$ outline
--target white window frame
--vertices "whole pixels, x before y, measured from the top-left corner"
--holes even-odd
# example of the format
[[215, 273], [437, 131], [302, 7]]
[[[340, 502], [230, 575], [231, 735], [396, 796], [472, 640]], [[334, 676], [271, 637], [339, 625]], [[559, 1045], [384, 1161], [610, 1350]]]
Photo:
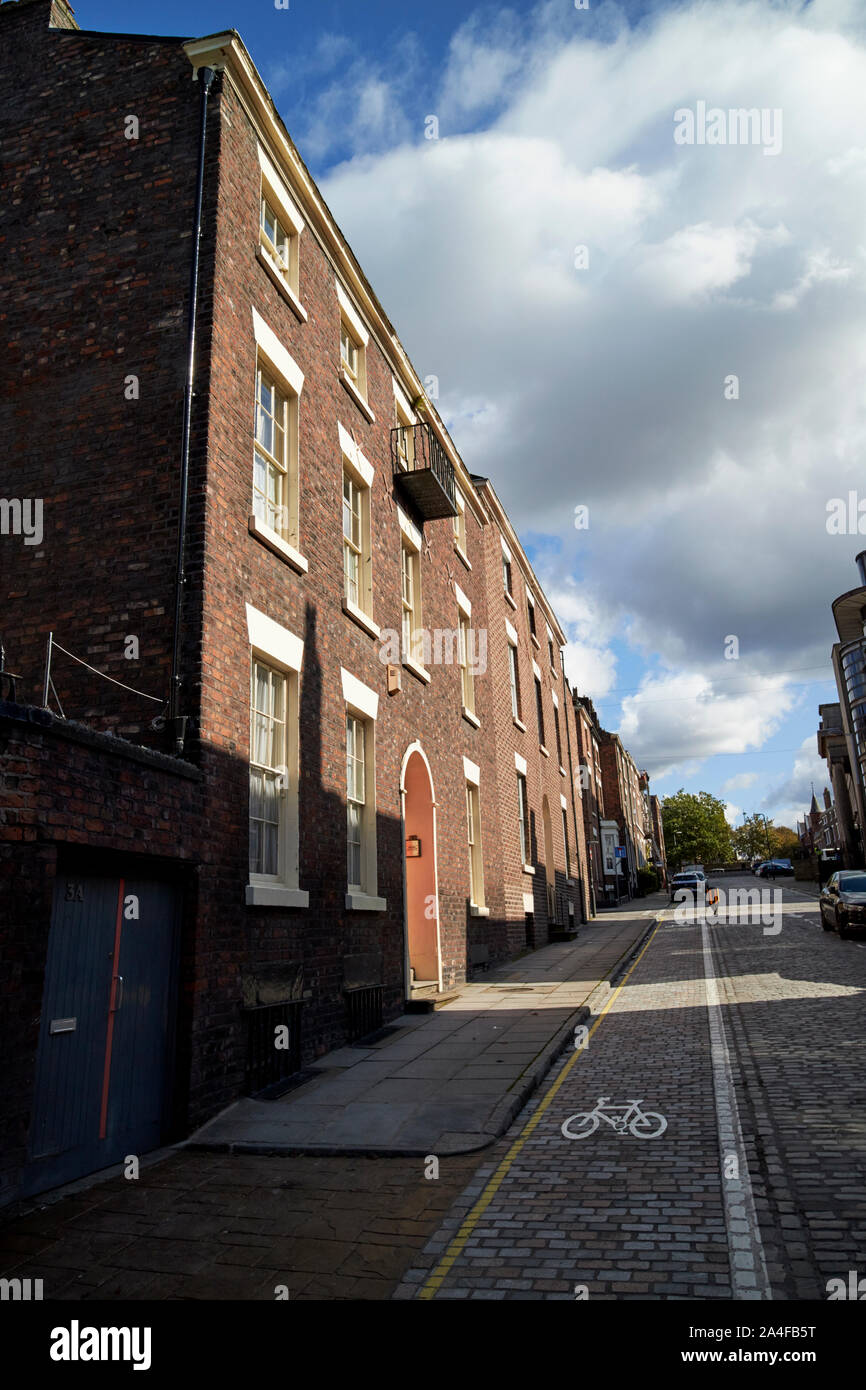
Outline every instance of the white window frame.
[[553, 707], [553, 719], [558, 761], [560, 771], [564, 772], [563, 762], [562, 741], [560, 723], [560, 718], [559, 701], [556, 692], [551, 689], [551, 696]]
[[502, 568], [504, 592], [507, 598], [513, 602], [514, 598], [512, 586], [513, 586], [513, 559], [510, 551], [503, 541], [502, 544]]
[[[421, 557], [423, 542], [422, 535], [402, 510], [398, 507], [398, 518], [400, 526], [401, 552], [400, 562], [401, 568], [401, 628], [400, 632], [401, 660], [403, 665], [426, 681], [430, 681], [430, 675], [423, 662], [424, 651], [423, 602], [421, 579]], [[409, 572], [411, 576], [411, 607], [407, 600], [404, 588], [405, 556], [409, 556]], [[407, 614], [409, 614], [410, 632], [409, 650], [407, 651], [404, 637]]]
[[527, 588], [527, 610], [529, 633], [531, 639], [537, 648], [540, 645], [537, 636], [537, 612], [535, 602], [533, 596]]
[[[367, 352], [370, 336], [357, 309], [340, 283], [336, 280], [336, 289], [340, 310], [340, 373], [342, 381], [368, 418], [372, 421], [374, 417], [368, 403]], [[355, 365], [347, 364], [343, 354], [343, 336], [353, 345], [355, 352]]]
[[[380, 630], [373, 620], [372, 575], [372, 488], [375, 476], [373, 467], [345, 428], [338, 422], [338, 428], [342, 465], [341, 490], [341, 510], [343, 517], [344, 610], [372, 635], [379, 637]], [[344, 499], [345, 493], [345, 480], [347, 475], [358, 493], [360, 508], [360, 530], [358, 599], [353, 601], [349, 596], [346, 569], [346, 551]]]
[[467, 834], [470, 876], [470, 908], [481, 909], [486, 908], [481, 830], [480, 795], [479, 782], [467, 777], [465, 782], [467, 821]]
[[[261, 175], [259, 195], [259, 249], [263, 259], [272, 270], [281, 288], [300, 317], [305, 321], [308, 316], [299, 298], [299, 276], [300, 238], [305, 226], [304, 220], [284, 181], [263, 149], [259, 144], [258, 155]], [[285, 261], [279, 256], [279, 248], [271, 242], [264, 229], [263, 214], [265, 201], [269, 205], [276, 220], [285, 233], [287, 253]]]
[[508, 629], [511, 625], [507, 624], [506, 630], [508, 650], [509, 674], [512, 714], [513, 720], [522, 726], [522, 710], [518, 644], [515, 632], [513, 639]]
[[453, 525], [454, 547], [463, 560], [468, 562], [466, 531], [466, 501], [460, 488], [455, 485], [455, 502], [457, 509], [457, 513], [453, 519]]
[[547, 754], [545, 739], [546, 732], [543, 705], [543, 685], [540, 670], [533, 661], [533, 675], [535, 687], [535, 696], [536, 718], [538, 726], [539, 748]]
[[375, 733], [379, 697], [377, 693], [341, 667], [342, 692], [345, 706], [344, 739], [348, 746], [348, 721], [351, 717], [358, 722], [363, 730], [364, 742], [365, 794], [361, 822], [361, 885], [348, 883], [348, 852], [349, 810], [348, 783], [345, 788], [346, 798], [346, 828], [347, 842], [346, 865], [347, 882], [345, 904], [347, 910], [385, 911], [388, 902], [377, 894], [376, 800]]
[[530, 864], [529, 856], [531, 852], [531, 834], [528, 795], [528, 783], [524, 764], [524, 769], [517, 768], [516, 773], [518, 793], [518, 815], [519, 841], [524, 867]]
[[[309, 907], [309, 893], [298, 888], [299, 862], [299, 676], [303, 659], [304, 643], [300, 638], [248, 604], [246, 608], [248, 636], [250, 648], [251, 690], [254, 666], [257, 661], [285, 678], [284, 768], [284, 784], [281, 789], [278, 870], [276, 875], [248, 874], [249, 881], [244, 892], [247, 906]], [[248, 761], [252, 768], [252, 702], [251, 698], [250, 728], [251, 738]]]
[[565, 867], [566, 876], [569, 880], [572, 878], [571, 867], [571, 863], [570, 844], [568, 832], [568, 802], [565, 796], [561, 795], [560, 799], [563, 823]]
[[[254, 377], [253, 464], [252, 497], [249, 520], [249, 530], [299, 570], [306, 573], [309, 564], [299, 549], [299, 420], [300, 399], [304, 383], [303, 373], [254, 306], [252, 312], [256, 348]], [[282, 462], [274, 455], [273, 460], [282, 471], [285, 494], [277, 527], [256, 512], [255, 461], [257, 450], [268, 461], [268, 452], [258, 441], [259, 384], [262, 373], [273, 382], [286, 401], [285, 442], [285, 456]]]
[[471, 602], [459, 586], [455, 585], [455, 591], [458, 609], [458, 659], [461, 677], [461, 698], [463, 714], [468, 714], [477, 717], [475, 703], [475, 686], [474, 675], [469, 660], [469, 633], [471, 625]]

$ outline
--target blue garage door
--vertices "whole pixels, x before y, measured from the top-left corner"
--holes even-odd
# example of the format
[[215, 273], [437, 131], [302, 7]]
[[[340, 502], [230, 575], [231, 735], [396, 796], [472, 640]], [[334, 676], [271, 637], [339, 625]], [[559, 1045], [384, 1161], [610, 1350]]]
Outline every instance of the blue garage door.
[[178, 886], [157, 880], [70, 875], [57, 878], [48, 948], [25, 1194], [41, 1191], [159, 1146], [165, 1134], [173, 1066], [180, 897]]

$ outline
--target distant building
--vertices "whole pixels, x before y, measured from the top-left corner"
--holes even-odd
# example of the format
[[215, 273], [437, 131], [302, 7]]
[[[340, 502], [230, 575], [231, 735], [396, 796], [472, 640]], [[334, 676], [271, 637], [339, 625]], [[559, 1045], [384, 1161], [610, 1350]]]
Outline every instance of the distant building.
[[839, 639], [832, 649], [831, 656], [839, 699], [838, 705], [821, 706], [822, 725], [818, 732], [818, 749], [828, 762], [838, 813], [839, 833], [853, 867], [866, 863], [864, 832], [866, 828], [866, 635], [866, 550], [856, 556], [860, 585], [833, 600], [832, 611]]

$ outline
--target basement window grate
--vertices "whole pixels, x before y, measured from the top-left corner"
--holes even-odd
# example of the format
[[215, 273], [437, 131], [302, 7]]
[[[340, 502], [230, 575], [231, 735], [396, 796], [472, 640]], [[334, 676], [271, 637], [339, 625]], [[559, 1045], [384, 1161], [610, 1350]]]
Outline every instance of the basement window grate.
[[246, 1093], [252, 1095], [286, 1081], [301, 1069], [301, 1022], [302, 1000], [291, 1000], [272, 1004], [249, 1007], [244, 1010], [247, 1021], [247, 1052]]
[[352, 988], [345, 991], [346, 1003], [348, 1041], [353, 1044], [382, 1028], [383, 1017], [384, 985]]

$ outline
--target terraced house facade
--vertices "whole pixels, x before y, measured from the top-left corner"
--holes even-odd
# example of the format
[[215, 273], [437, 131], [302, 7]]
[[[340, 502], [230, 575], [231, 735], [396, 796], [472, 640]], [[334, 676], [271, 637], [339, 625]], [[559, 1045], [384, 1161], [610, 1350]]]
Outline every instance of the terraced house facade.
[[304, 1063], [458, 987], [475, 968], [573, 932], [591, 909], [575, 711], [561, 661], [565, 637], [490, 481], [467, 470], [391, 323], [318, 191], [236, 32], [195, 40], [81, 32], [65, 0], [20, 0], [0, 6], [3, 85], [3, 347], [12, 383], [1, 417], [8, 498], [41, 506], [42, 532], [1, 537], [4, 666], [0, 688], [0, 871], [5, 893], [2, 974], [11, 1081], [2, 1137], [1, 1201], [36, 1192], [183, 1134], [238, 1096], [278, 1087]]

